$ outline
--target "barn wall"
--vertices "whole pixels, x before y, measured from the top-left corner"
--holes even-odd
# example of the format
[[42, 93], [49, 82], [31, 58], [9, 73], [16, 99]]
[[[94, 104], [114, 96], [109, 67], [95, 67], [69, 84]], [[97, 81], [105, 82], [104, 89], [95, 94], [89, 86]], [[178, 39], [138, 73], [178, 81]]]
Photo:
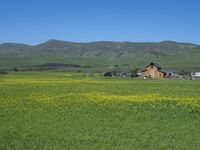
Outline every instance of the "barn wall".
[[143, 72], [143, 75], [146, 76], [151, 76], [153, 78], [164, 78], [165, 77], [164, 73], [160, 72], [155, 66], [150, 66], [148, 67], [147, 67], [146, 71]]

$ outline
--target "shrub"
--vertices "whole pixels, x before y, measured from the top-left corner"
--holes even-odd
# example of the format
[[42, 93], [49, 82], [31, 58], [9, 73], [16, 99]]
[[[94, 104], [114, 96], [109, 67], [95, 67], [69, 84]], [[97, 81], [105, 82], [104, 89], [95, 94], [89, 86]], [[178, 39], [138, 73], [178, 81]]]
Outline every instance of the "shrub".
[[130, 73], [131, 71], [131, 77], [137, 77], [137, 74], [139, 70], [138, 68], [134, 69], [131, 69]]
[[0, 74], [8, 74], [8, 72], [6, 71], [1, 71], [0, 69]]

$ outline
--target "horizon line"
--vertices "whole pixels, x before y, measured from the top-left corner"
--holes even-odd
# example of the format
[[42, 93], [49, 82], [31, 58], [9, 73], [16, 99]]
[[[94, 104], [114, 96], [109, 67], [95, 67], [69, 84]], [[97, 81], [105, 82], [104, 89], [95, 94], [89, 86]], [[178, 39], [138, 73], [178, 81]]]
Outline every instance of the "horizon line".
[[200, 47], [200, 43], [187, 42], [183, 41], [170, 40], [154, 41], [128, 41], [124, 40], [124, 41], [107, 40], [103, 40], [87, 41], [73, 41], [69, 40], [55, 39], [48, 39], [50, 40], [46, 40], [46, 41], [35, 44], [28, 44], [25, 42], [0, 42], [0, 45], [7, 44], [21, 44], [31, 46], [35, 46], [45, 43], [52, 41], [66, 42], [77, 43], [83, 43], [81, 44], [88, 43], [103, 42], [108, 42], [123, 43], [127, 43], [125, 42], [130, 43], [156, 43], [171, 42], [177, 43], [188, 44], [199, 45]]

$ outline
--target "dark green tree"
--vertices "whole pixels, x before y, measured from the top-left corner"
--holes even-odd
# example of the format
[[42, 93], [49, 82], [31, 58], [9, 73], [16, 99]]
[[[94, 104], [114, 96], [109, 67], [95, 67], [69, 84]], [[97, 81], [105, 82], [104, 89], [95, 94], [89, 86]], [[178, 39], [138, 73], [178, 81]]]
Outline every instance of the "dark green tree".
[[131, 77], [134, 77], [132, 78], [137, 77], [137, 74], [139, 70], [139, 68], [134, 68], [136, 69], [132, 69], [130, 70], [131, 74]]

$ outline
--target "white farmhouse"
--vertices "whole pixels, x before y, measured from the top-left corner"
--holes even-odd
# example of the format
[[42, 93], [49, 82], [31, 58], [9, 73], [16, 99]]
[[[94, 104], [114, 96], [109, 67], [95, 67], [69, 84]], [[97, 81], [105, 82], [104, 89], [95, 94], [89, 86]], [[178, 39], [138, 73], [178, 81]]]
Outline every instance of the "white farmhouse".
[[200, 72], [192, 72], [191, 74], [192, 80], [200, 80]]

